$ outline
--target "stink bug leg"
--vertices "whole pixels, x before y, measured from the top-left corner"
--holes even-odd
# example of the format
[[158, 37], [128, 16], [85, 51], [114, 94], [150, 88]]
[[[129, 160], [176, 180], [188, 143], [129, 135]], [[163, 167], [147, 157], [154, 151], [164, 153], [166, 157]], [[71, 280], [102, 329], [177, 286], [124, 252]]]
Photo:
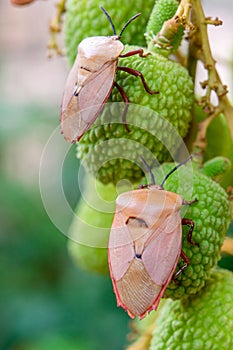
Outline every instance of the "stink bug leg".
[[[189, 232], [187, 237], [187, 241], [192, 245], [200, 246], [199, 245], [199, 243], [194, 242], [192, 239], [192, 235], [194, 228], [194, 224], [193, 220], [185, 218], [182, 218], [182, 225], [186, 225], [190, 227]], [[174, 274], [173, 279], [174, 281], [182, 272], [182, 271], [186, 269], [190, 263], [189, 259], [182, 250], [180, 256], [183, 260], [184, 261], [184, 265]], [[197, 201], [196, 197], [193, 201], [189, 201], [183, 200], [183, 205], [186, 204], [190, 205], [197, 202]]]
[[[160, 91], [152, 91], [147, 84], [143, 75], [140, 71], [128, 67], [118, 66], [117, 69], [119, 71], [124, 71], [130, 74], [140, 78], [145, 89], [151, 95], [160, 93], [158, 92]], [[124, 102], [126, 103], [126, 107], [123, 113], [122, 121], [125, 128], [128, 132], [130, 132], [129, 128], [126, 122], [126, 116], [128, 108], [128, 105], [130, 101], [122, 87], [121, 87], [115, 82], [114, 84], [118, 89], [122, 97]], [[146, 57], [151, 54], [149, 53], [144, 54], [144, 53], [143, 49], [138, 49], [129, 52], [125, 54], [122, 54], [118, 57], [124, 58], [132, 56], [137, 54], [141, 57]]]
[[137, 49], [135, 50], [129, 51], [129, 52], [125, 54], [121, 54], [119, 57], [123, 58], [132, 56], [138, 54], [139, 54], [140, 57], [146, 57], [151, 54], [149, 52], [145, 54], [144, 55], [144, 50], [142, 49]]
[[183, 271], [187, 268], [190, 263], [189, 259], [182, 250], [180, 256], [183, 259], [184, 263], [184, 264], [173, 276], [173, 278], [174, 282], [176, 279], [182, 272]]
[[[140, 78], [146, 91], [150, 94], [152, 95], [155, 94], [159, 94], [159, 91], [152, 91], [148, 86], [143, 75], [140, 71], [127, 67], [118, 66], [117, 69], [118, 70], [124, 71], [130, 74]], [[132, 56], [137, 54], [141, 57], [146, 57], [151, 54], [149, 53], [144, 54], [144, 53], [143, 49], [138, 49], [129, 52], [125, 54], [122, 54], [118, 57], [124, 58]]]
[[127, 67], [118, 66], [118, 70], [124, 71], [128, 73], [137, 77], [140, 77], [141, 80], [145, 89], [148, 93], [152, 95], [154, 94], [158, 94], [160, 92], [156, 91], [152, 91], [148, 86], [143, 75], [140, 71]]
[[182, 225], [186, 225], [190, 226], [190, 228], [187, 238], [188, 242], [192, 245], [196, 245], [198, 246], [200, 245], [192, 240], [192, 235], [194, 227], [194, 223], [193, 220], [185, 218], [183, 218], [182, 221]]
[[[194, 227], [194, 223], [193, 220], [185, 218], [182, 218], [182, 225], [186, 225], [191, 227], [190, 228], [187, 238], [188, 242], [192, 245], [196, 245], [198, 246], [200, 245], [192, 240], [192, 235]], [[182, 204], [183, 205], [191, 205], [197, 202], [198, 200], [197, 198], [193, 199], [195, 200], [189, 201], [183, 199]]]

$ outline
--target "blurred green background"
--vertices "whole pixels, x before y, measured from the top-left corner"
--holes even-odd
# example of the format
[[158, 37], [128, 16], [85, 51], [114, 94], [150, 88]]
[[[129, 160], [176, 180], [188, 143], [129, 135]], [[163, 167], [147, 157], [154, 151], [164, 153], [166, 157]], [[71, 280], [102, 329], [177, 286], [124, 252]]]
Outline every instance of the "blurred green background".
[[[74, 350], [89, 350], [122, 349], [125, 343], [128, 318], [122, 309], [116, 312], [116, 302], [109, 277], [85, 273], [76, 268], [67, 253], [67, 238], [54, 226], [44, 209], [40, 194], [39, 183], [40, 158], [47, 141], [59, 122], [59, 108], [63, 91], [63, 87], [69, 67], [64, 58], [48, 59], [46, 49], [48, 38], [48, 24], [54, 9], [50, 1], [39, 1], [29, 6], [18, 8], [11, 6], [9, 1], [0, 1], [1, 32], [0, 37], [0, 114], [1, 118], [0, 135], [0, 277], [1, 281], [0, 294], [0, 350], [7, 350]], [[63, 169], [63, 186], [70, 204], [73, 209], [78, 201], [79, 192], [77, 188], [76, 170], [78, 165], [74, 145], [67, 155]], [[55, 148], [53, 161], [58, 156]], [[65, 142], [61, 135], [60, 142]]]
[[[68, 70], [68, 66], [64, 58], [55, 58], [50, 62], [46, 56], [46, 44], [48, 40], [48, 24], [53, 12], [53, 1], [37, 1], [33, 4], [24, 8], [15, 8], [7, 1], [0, 1], [0, 22], [1, 26], [0, 37], [0, 114], [1, 118], [0, 137], [0, 274], [1, 281], [0, 294], [0, 350], [74, 350], [103, 350], [108, 349], [115, 350], [124, 348], [129, 319], [122, 309], [116, 309], [116, 302], [109, 277], [85, 273], [74, 266], [67, 252], [67, 239], [51, 222], [43, 206], [40, 195], [38, 176], [41, 156], [45, 145], [50, 135], [58, 125], [60, 105], [64, 83]], [[75, 157], [75, 147], [72, 147], [65, 160], [63, 182], [66, 195], [72, 208], [75, 208], [79, 195], [75, 170], [79, 166]], [[232, 260], [226, 259], [220, 264], [232, 269]], [[56, 161], [56, 149], [54, 149], [54, 158]], [[64, 142], [61, 136], [60, 143]]]
[[[128, 318], [122, 310], [116, 311], [116, 303], [109, 278], [83, 272], [74, 267], [68, 255], [66, 246], [67, 240], [56, 228], [50, 220], [42, 204], [39, 189], [37, 183], [29, 185], [8, 177], [2, 168], [0, 179], [1, 207], [0, 219], [1, 223], [0, 270], [1, 281], [0, 298], [0, 349], [39, 349], [68, 349], [119, 349], [123, 347]], [[68, 194], [73, 192], [76, 180], [72, 170], [77, 165], [73, 148], [67, 157], [64, 165], [66, 176], [64, 176], [64, 188], [70, 203], [74, 206], [78, 198]], [[39, 134], [45, 120], [45, 116], [52, 115], [50, 110], [41, 110], [32, 105], [24, 108], [22, 118], [33, 117], [28, 123], [32, 128], [36, 127]], [[30, 128], [18, 128], [15, 134], [13, 129], [9, 134], [1, 135], [1, 161], [7, 151], [7, 138], [13, 139], [13, 149], [17, 151], [17, 145], [26, 138], [24, 132], [30, 132]], [[13, 104], [4, 110], [5, 105], [2, 101], [0, 110], [7, 118], [11, 118], [16, 113], [21, 113], [20, 106]], [[10, 155], [17, 158], [17, 153]], [[20, 152], [25, 151], [21, 147]]]

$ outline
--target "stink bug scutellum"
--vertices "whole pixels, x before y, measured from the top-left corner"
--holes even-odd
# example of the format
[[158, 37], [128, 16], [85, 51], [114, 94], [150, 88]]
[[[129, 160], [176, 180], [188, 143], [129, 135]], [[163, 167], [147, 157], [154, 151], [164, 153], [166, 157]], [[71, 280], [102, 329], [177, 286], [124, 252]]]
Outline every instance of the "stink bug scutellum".
[[159, 92], [150, 90], [141, 72], [128, 67], [122, 67], [118, 66], [118, 58], [132, 56], [138, 54], [142, 57], [146, 57], [149, 54], [143, 54], [143, 49], [139, 49], [123, 54], [124, 46], [120, 39], [126, 27], [141, 14], [139, 13], [129, 19], [122, 29], [119, 35], [116, 35], [116, 30], [110, 17], [105, 10], [101, 6], [101, 9], [107, 17], [112, 27], [114, 35], [109, 37], [103, 36], [89, 37], [85, 39], [79, 44], [77, 57], [67, 79], [65, 87], [61, 109], [61, 131], [67, 141], [74, 143], [81, 138], [94, 122], [100, 113], [109, 97], [114, 85], [117, 87], [123, 99], [126, 104], [126, 108], [123, 114], [123, 123], [127, 130], [127, 125], [125, 120], [129, 100], [123, 89], [114, 81], [117, 71], [121, 70], [140, 78], [146, 91], [150, 94], [155, 94]]
[[[146, 313], [157, 308], [159, 302], [172, 278], [176, 278], [189, 264], [189, 260], [182, 250], [182, 225], [190, 225], [188, 237], [189, 244], [197, 244], [192, 241], [192, 232], [194, 227], [194, 223], [191, 219], [181, 218], [181, 209], [182, 205], [190, 205], [198, 200], [186, 201], [178, 194], [164, 190], [163, 186], [168, 177], [178, 168], [190, 159], [189, 157], [168, 173], [160, 185], [155, 185], [153, 175], [152, 180], [153, 184], [145, 186], [141, 188], [120, 194], [116, 201], [116, 210], [110, 234], [109, 243], [109, 267], [114, 290], [117, 300], [117, 304], [127, 311], [130, 317], [139, 316], [140, 319], [146, 316]], [[180, 256], [185, 263], [175, 275], [174, 274]]]

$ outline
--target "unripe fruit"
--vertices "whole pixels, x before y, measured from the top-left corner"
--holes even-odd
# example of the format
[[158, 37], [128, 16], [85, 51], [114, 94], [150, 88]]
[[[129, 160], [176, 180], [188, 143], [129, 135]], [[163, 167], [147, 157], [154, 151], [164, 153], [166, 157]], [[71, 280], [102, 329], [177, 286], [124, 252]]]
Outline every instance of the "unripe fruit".
[[205, 286], [199, 293], [186, 299], [176, 301], [168, 300], [162, 309], [156, 323], [155, 329], [149, 350], [186, 350], [190, 349], [201, 350], [224, 350], [233, 348], [233, 319], [232, 315], [233, 305], [233, 273], [229, 271], [221, 269], [215, 269], [212, 273]]
[[175, 14], [178, 7], [178, 2], [175, 0], [159, 0], [155, 2], [155, 5], [152, 11], [147, 25], [146, 32], [146, 36], [148, 47], [151, 51], [159, 53], [166, 56], [171, 53], [176, 51], [181, 43], [184, 31], [184, 27], [179, 27], [178, 31], [173, 35], [172, 39], [168, 38], [160, 38], [164, 43], [164, 45], [170, 47], [170, 50], [168, 47], [167, 49], [157, 45], [155, 45], [154, 40], [155, 36], [159, 33], [163, 26], [164, 22], [172, 18]]
[[[165, 184], [165, 189], [180, 194], [183, 199], [193, 200], [197, 197], [198, 202], [186, 207], [187, 211], [183, 214], [185, 218], [192, 219], [195, 223], [192, 239], [200, 246], [192, 245], [187, 241], [187, 237], [189, 230], [188, 226], [183, 226], [183, 230], [182, 249], [190, 261], [190, 265], [177, 278], [178, 284], [171, 282], [167, 288], [165, 293], [165, 297], [169, 297], [174, 299], [184, 297], [188, 295], [197, 293], [205, 284], [205, 282], [209, 275], [211, 270], [217, 263], [220, 257], [220, 251], [231, 217], [230, 203], [226, 194], [223, 188], [210, 178], [197, 171], [191, 173], [188, 167], [184, 166], [169, 177]], [[156, 183], [160, 183], [163, 178], [174, 166], [170, 164], [163, 164], [159, 170], [155, 174]], [[184, 264], [180, 258], [177, 270]], [[162, 169], [163, 175], [160, 174]]]
[[[140, 147], [154, 154], [160, 163], [171, 159], [167, 147], [177, 147], [176, 133], [183, 137], [187, 134], [191, 117], [191, 109], [193, 102], [193, 83], [186, 69], [177, 63], [169, 60], [160, 55], [152, 54], [144, 58], [136, 56], [119, 59], [119, 64], [139, 70], [143, 75], [151, 90], [159, 91], [159, 95], [151, 95], [146, 92], [142, 84], [141, 80], [126, 73], [119, 71], [116, 77], [116, 81], [125, 91], [130, 101], [134, 106], [133, 112], [128, 111], [126, 117], [130, 132], [127, 131], [122, 123], [122, 117], [124, 106], [120, 93], [114, 88], [108, 101], [121, 102], [121, 109], [115, 104], [111, 104], [97, 119], [94, 125], [82, 138], [77, 147], [78, 157], [82, 159], [87, 156], [85, 164], [89, 172], [98, 178], [102, 183], [116, 183], [125, 177], [132, 182], [139, 182], [143, 174], [137, 165], [132, 163], [139, 160]], [[125, 50], [127, 52], [136, 48], [127, 46]], [[169, 131], [168, 124], [174, 127], [174, 132]], [[162, 132], [163, 142], [159, 141]], [[138, 105], [138, 110], [134, 107]]]
[[[115, 200], [117, 196], [116, 188], [112, 184], [104, 185], [95, 180], [88, 175], [85, 181], [85, 189], [75, 211], [76, 215], [70, 228], [69, 237], [73, 239], [68, 241], [68, 246], [69, 252], [75, 263], [82, 269], [90, 271], [104, 274], [108, 273], [108, 262], [107, 253], [108, 238], [115, 208]], [[120, 191], [126, 190], [123, 184], [119, 190]]]
[[231, 163], [229, 159], [225, 157], [216, 157], [204, 163], [202, 169], [201, 168], [202, 173], [212, 178], [213, 179], [218, 179], [222, 177], [225, 173], [231, 169]]
[[[205, 154], [205, 159], [211, 159], [217, 156], [227, 157], [233, 165], [233, 153], [232, 151], [233, 147], [233, 143], [228, 125], [224, 116], [223, 115], [219, 115], [212, 121], [207, 130], [207, 146]], [[233, 182], [233, 171], [229, 171], [223, 176], [222, 184], [226, 187], [231, 186]], [[219, 134], [220, 129], [221, 131], [221, 138]]]
[[100, 2], [95, 0], [68, 0], [66, 5], [65, 26], [65, 37], [67, 52], [67, 56], [71, 64], [73, 63], [77, 53], [77, 49], [78, 45], [84, 38], [92, 36], [106, 36], [113, 35], [110, 24], [103, 13], [100, 10], [99, 5], [103, 6], [107, 11], [111, 17], [116, 28], [117, 35], [119, 34], [123, 26], [127, 20], [137, 13], [142, 12], [141, 16], [134, 22], [130, 24], [130, 25], [124, 33], [123, 42], [125, 43], [145, 46], [146, 42], [145, 41], [144, 34], [149, 16], [154, 4], [154, 0], [149, 0], [145, 1], [141, 0], [135, 0], [133, 3], [129, 1], [122, 1], [104, 0]]
[[[182, 272], [177, 279], [177, 283], [171, 282], [166, 289], [165, 296], [175, 299], [179, 299], [198, 292], [205, 284], [207, 278], [209, 277], [211, 270], [216, 264], [220, 256], [220, 250], [230, 219], [231, 214], [229, 201], [225, 192], [218, 184], [206, 176], [197, 171], [192, 174], [189, 170], [189, 167], [184, 166], [169, 177], [165, 184], [165, 189], [174, 192], [178, 193], [185, 199], [190, 200], [197, 198], [198, 202], [189, 206], [184, 216], [194, 221], [193, 241], [199, 244], [199, 246], [192, 246], [187, 240], [187, 236], [189, 231], [189, 227], [183, 226], [183, 230], [182, 249], [189, 259], [190, 263], [189, 267]], [[97, 182], [98, 191], [107, 201], [103, 207], [101, 198], [94, 193], [94, 182], [92, 178], [86, 184], [86, 190], [93, 199], [91, 203], [81, 200], [76, 211], [77, 215], [82, 221], [74, 221], [71, 228], [70, 236], [75, 238], [78, 233], [78, 243], [70, 243], [71, 254], [81, 267], [90, 270], [104, 273], [108, 271], [107, 262], [107, 250], [108, 238], [112, 222], [115, 205], [115, 199], [117, 195], [115, 187], [110, 184], [107, 186]], [[161, 183], [163, 178], [174, 166], [174, 164], [163, 164], [155, 173], [155, 177], [156, 183]], [[86, 241], [91, 242], [88, 247], [83, 245], [81, 241]], [[181, 259], [178, 264], [177, 270], [184, 264]], [[79, 238], [84, 236], [83, 240]]]

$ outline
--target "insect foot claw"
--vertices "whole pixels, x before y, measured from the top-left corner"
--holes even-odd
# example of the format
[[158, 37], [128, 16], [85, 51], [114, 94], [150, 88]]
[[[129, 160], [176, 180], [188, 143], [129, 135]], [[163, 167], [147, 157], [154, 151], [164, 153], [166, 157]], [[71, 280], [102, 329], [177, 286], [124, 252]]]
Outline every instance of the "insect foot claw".
[[146, 53], [142, 52], [142, 53], [138, 55], [141, 57], [146, 57], [152, 54], [149, 52]]

